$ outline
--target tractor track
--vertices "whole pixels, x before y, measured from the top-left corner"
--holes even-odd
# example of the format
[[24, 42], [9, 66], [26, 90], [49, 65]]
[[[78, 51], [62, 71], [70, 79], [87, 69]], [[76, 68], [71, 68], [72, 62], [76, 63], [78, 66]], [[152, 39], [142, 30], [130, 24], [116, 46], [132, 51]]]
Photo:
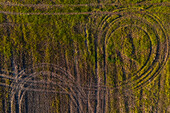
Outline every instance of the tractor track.
[[[77, 92], [79, 92], [79, 98], [86, 98], [86, 96], [84, 92], [81, 88], [80, 86], [77, 86], [75, 80], [73, 80], [73, 76], [69, 75], [68, 72], [61, 68], [57, 67], [54, 67], [57, 65], [42, 63], [37, 65], [32, 68], [28, 68], [28, 70], [26, 69], [20, 72], [17, 76], [15, 80], [12, 84], [13, 90], [12, 88], [11, 95], [11, 99], [12, 99], [11, 103], [13, 103], [15, 95], [18, 93], [18, 96], [20, 100], [20, 102], [22, 102], [23, 95], [24, 95], [26, 91], [38, 91], [55, 92], [53, 93], [58, 92], [53, 89], [51, 90], [46, 90], [39, 88], [28, 88], [31, 86], [28, 84], [33, 84], [33, 86], [38, 83], [47, 84], [55, 86], [57, 86], [62, 89], [65, 93], [69, 94], [70, 97], [74, 104], [78, 107], [79, 107], [79, 101], [81, 100], [77, 100]], [[37, 79], [35, 78], [39, 75], [50, 75], [51, 79], [57, 79], [61, 82], [58, 84], [55, 82], [50, 80], [44, 81], [39, 81], [29, 80], [32, 79]], [[39, 69], [43, 70], [44, 69], [50, 69], [50, 71], [40, 71]], [[59, 74], [63, 73], [64, 76], [63, 76]], [[57, 73], [59, 70], [61, 73]], [[20, 107], [22, 103], [21, 103], [19, 105]], [[82, 108], [79, 110], [82, 111]], [[37, 73], [36, 71], [37, 69], [38, 71]], [[31, 72], [31, 71], [35, 71], [35, 72]], [[85, 99], [81, 99], [82, 101]], [[51, 68], [49, 67], [52, 66]], [[26, 84], [26, 88], [25, 86]]]
[[150, 5], [165, 6], [170, 6], [170, 3], [169, 2], [155, 3], [149, 3], [145, 2], [137, 3], [130, 3], [126, 4], [116, 3], [97, 3], [81, 4], [57, 4], [53, 5], [45, 4], [18, 4], [10, 2], [0, 2], [1, 5], [6, 6], [16, 6], [25, 7], [40, 8], [47, 8], [58, 7], [62, 8], [60, 7], [81, 7], [86, 6], [84, 7], [91, 6], [112, 6], [116, 5], [119, 6], [126, 5], [124, 6], [128, 5], [132, 6], [137, 5]]
[[[154, 78], [155, 78], [155, 77], [160, 71], [158, 70], [161, 70], [164, 65], [165, 65], [168, 58], [168, 45], [169, 41], [168, 40], [168, 36], [165, 31], [165, 27], [164, 29], [163, 26], [159, 21], [155, 21], [158, 23], [152, 24], [154, 23], [146, 22], [148, 21], [141, 18], [142, 17], [138, 17], [136, 18], [133, 12], [132, 14], [130, 13], [126, 13], [132, 17], [130, 18], [136, 19], [134, 18], [141, 20], [146, 24], [150, 25], [151, 26], [153, 27], [151, 28], [155, 28], [156, 26], [156, 24], [160, 26], [162, 30], [163, 34], [164, 35], [165, 35], [166, 44], [164, 46], [163, 44], [161, 45], [164, 49], [165, 53], [163, 57], [164, 57], [162, 62], [162, 66], [157, 69], [156, 73], [151, 76], [150, 77], [150, 73], [146, 75], [145, 75], [148, 71], [152, 72], [155, 65], [159, 59], [158, 57], [160, 52], [159, 45], [157, 45], [157, 49], [155, 55], [156, 53], [155, 59], [157, 60], [154, 60], [149, 68], [147, 67], [148, 68], [143, 74], [136, 76], [133, 80], [134, 84], [138, 84], [138, 85], [134, 87], [137, 88], [141, 87], [145, 84], [147, 84], [147, 82]], [[107, 23], [108, 25], [106, 25], [106, 24], [106, 21], [110, 18], [112, 17], [110, 15], [106, 15], [100, 23], [99, 21], [98, 31], [99, 31], [99, 40], [104, 41], [106, 41], [100, 38], [105, 37], [110, 37], [112, 33], [112, 32], [116, 31], [116, 29], [120, 28], [120, 26], [117, 28], [113, 30], [115, 31], [111, 31], [107, 30], [109, 29], [109, 27], [115, 26], [114, 25], [116, 22], [116, 20], [121, 21], [120, 18], [126, 18], [127, 15], [122, 15], [122, 17], [117, 18], [114, 20], [111, 21], [113, 22]], [[154, 30], [155, 35], [157, 38], [158, 43], [160, 44], [159, 34], [158, 34], [156, 30]], [[149, 58], [148, 59], [148, 60], [136, 74], [133, 75], [136, 75], [146, 66], [148, 61], [149, 61]], [[123, 85], [129, 84], [132, 81], [130, 80], [122, 84]], [[148, 11], [146, 14], [148, 15], [154, 20], [158, 20], [154, 18], [153, 18], [150, 13], [148, 14]], [[101, 35], [100, 33], [103, 32], [104, 36], [101, 37], [102, 33]], [[139, 14], [145, 14], [143, 13], [139, 12]], [[110, 35], [108, 35], [109, 33], [107, 32], [111, 32]], [[143, 81], [144, 81], [144, 83], [140, 83]], [[107, 46], [107, 41], [106, 44], [105, 46]], [[136, 83], [134, 82], [139, 81]], [[109, 25], [110, 23], [112, 25]], [[144, 32], [147, 33], [147, 31]], [[151, 48], [150, 48], [151, 50], [153, 49]], [[148, 55], [150, 56], [152, 54]], [[107, 26], [108, 27], [104, 27], [106, 26]], [[147, 79], [146, 81], [144, 80]], [[104, 23], [105, 25], [103, 25]], [[104, 51], [106, 51], [105, 49]], [[138, 15], [138, 12], [137, 13]]]
[[[16, 12], [4, 11], [0, 11], [1, 14], [14, 15], [42, 15], [46, 16], [55, 15], [94, 15], [92, 14], [105, 15], [106, 14], [111, 15], [126, 14], [128, 13], [122, 12], [116, 12], [102, 11], [104, 12], [100, 11], [86, 12], [70, 12], [56, 13], [35, 13], [31, 12], [33, 13], [28, 13]], [[152, 13], [159, 14], [170, 15], [170, 13], [155, 12]], [[146, 13], [143, 11], [138, 11], [138, 13]]]
[[[4, 6], [16, 6], [31, 7], [35, 8], [54, 7], [66, 7], [64, 6], [70, 7], [74, 7], [89, 6], [116, 6], [114, 5], [119, 6], [123, 5], [119, 3], [103, 4], [102, 3], [96, 4], [79, 4], [75, 5], [71, 4], [65, 5], [55, 5], [39, 4], [16, 4], [9, 2], [5, 3], [7, 2], [0, 2], [1, 5]], [[1, 9], [0, 13], [4, 14], [17, 15], [77, 15], [81, 14], [84, 15], [91, 14], [89, 15], [94, 14], [120, 14], [120, 12], [115, 12], [103, 11], [99, 11], [95, 12], [97, 11], [87, 12], [68, 12], [52, 13], [46, 13], [30, 12], [26, 13], [18, 12], [2, 11]], [[170, 3], [168, 2], [156, 3], [152, 3], [142, 2], [140, 3], [136, 3], [122, 4], [125, 5], [131, 6], [140, 5], [155, 5], [166, 6], [170, 6]], [[161, 11], [161, 14], [164, 14], [169, 15], [170, 13], [162, 13]], [[153, 12], [156, 13], [160, 14], [160, 12]]]

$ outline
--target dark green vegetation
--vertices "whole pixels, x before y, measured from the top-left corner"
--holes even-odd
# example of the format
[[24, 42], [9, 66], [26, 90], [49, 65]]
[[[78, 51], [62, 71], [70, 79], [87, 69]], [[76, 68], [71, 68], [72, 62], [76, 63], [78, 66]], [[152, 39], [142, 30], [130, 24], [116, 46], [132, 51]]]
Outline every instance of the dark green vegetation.
[[[170, 112], [170, 76], [169, 48], [170, 19], [169, 12], [170, 12], [168, 0], [152, 0], [148, 1], [144, 0], [115, 0], [117, 1], [107, 0], [103, 1], [97, 0], [52, 0], [48, 1], [40, 0], [13, 0], [9, 2], [5, 2], [5, 0], [1, 0], [0, 5], [0, 96], [0, 113], [17, 112], [30, 113], [34, 112], [41, 113], [53, 112], [57, 113], [78, 112], [100, 113], [104, 112], [113, 113], [136, 113], [151, 112], [166, 113]], [[20, 103], [18, 95], [23, 95]], [[18, 76], [23, 79], [10, 78]], [[47, 65], [42, 63], [56, 64], [54, 65]], [[58, 70], [57, 66], [63, 68]], [[26, 70], [23, 73], [19, 71]], [[51, 90], [56, 92], [52, 94]], [[37, 83], [34, 81], [42, 81]], [[19, 89], [15, 88], [19, 85]], [[67, 92], [72, 94], [65, 94]], [[15, 91], [16, 94], [12, 95]], [[18, 109], [20, 105], [21, 109]]]

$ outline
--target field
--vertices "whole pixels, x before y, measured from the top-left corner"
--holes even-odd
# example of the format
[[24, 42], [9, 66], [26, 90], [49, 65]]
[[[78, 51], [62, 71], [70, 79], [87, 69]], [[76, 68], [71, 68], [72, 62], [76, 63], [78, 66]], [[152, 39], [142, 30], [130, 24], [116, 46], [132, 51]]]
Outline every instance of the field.
[[146, 113], [170, 113], [170, 71], [169, 48], [170, 22], [170, 2], [167, 0], [83, 0], [50, 0], [46, 1], [42, 0], [0, 0], [0, 92], [0, 113]]

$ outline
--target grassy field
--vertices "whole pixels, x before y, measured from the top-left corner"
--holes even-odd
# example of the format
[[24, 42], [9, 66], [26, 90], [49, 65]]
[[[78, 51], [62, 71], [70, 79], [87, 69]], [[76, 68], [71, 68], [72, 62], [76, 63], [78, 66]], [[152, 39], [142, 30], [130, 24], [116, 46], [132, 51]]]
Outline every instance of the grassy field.
[[0, 91], [0, 113], [91, 113], [158, 113], [166, 113], [170, 112], [170, 78], [169, 74], [170, 68], [169, 52], [170, 18], [170, 2], [167, 0], [102, 0], [53, 0], [46, 1], [42, 0], [10, 0], [12, 1], [0, 0]]

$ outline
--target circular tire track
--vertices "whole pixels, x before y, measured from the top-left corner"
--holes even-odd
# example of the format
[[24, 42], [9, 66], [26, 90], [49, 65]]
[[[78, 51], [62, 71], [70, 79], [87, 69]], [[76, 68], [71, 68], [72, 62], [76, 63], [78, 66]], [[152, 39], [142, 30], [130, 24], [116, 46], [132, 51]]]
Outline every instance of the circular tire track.
[[[79, 105], [79, 101], [83, 101], [83, 100], [86, 96], [84, 92], [81, 88], [81, 87], [77, 85], [75, 81], [73, 76], [63, 69], [55, 65], [51, 64], [47, 64], [43, 63], [45, 64], [39, 64], [33, 67], [34, 68], [29, 68], [22, 71], [17, 75], [15, 80], [17, 80], [12, 83], [13, 88], [11, 92], [11, 104], [13, 104], [15, 95], [18, 94], [19, 102], [19, 106], [21, 106], [23, 97], [26, 91], [36, 91], [38, 92], [43, 90], [40, 88], [30, 88], [30, 86], [34, 86], [38, 84], [49, 84], [53, 86], [54, 87], [56, 86], [62, 90], [62, 92], [55, 91], [55, 89], [51, 90], [47, 89], [43, 91], [45, 92], [49, 92], [51, 91], [55, 93], [64, 93], [69, 96], [69, 97], [73, 102], [75, 107], [78, 107], [81, 112], [83, 108]], [[49, 75], [50, 76], [49, 80], [45, 81], [46, 80], [40, 80], [39, 75], [45, 76], [45, 77]], [[79, 95], [80, 100], [77, 99], [77, 94], [79, 91], [80, 97]], [[57, 79], [58, 81], [58, 82], [56, 81]], [[43, 79], [45, 79], [44, 77]]]
[[[114, 17], [114, 15], [104, 15], [101, 22], [99, 22], [98, 28], [96, 33], [98, 34], [98, 46], [103, 45], [105, 49], [106, 49], [104, 54], [107, 56], [107, 45], [111, 36], [114, 36], [114, 33], [118, 30], [125, 27], [129, 26], [138, 28], [145, 32], [145, 35], [149, 36], [150, 40], [150, 52], [148, 58], [141, 68], [132, 75], [132, 77], [128, 78], [129, 79], [125, 81], [121, 81], [117, 86], [118, 87], [124, 85], [130, 84], [132, 83], [133, 84], [132, 88], [138, 88], [146, 84], [155, 78], [160, 72], [166, 63], [166, 62], [168, 58], [168, 53], [169, 37], [165, 29], [159, 19], [155, 16], [147, 12], [142, 12], [141, 13], [139, 8], [135, 8], [139, 10], [139, 11], [135, 12], [133, 11], [135, 10], [130, 11], [129, 8], [127, 13], [126, 9], [120, 9], [120, 12], [119, 17]], [[130, 22], [130, 25], [128, 24], [128, 18]], [[120, 13], [122, 12], [126, 12], [126, 13]], [[155, 42], [152, 41], [156, 41], [156, 46], [155, 43]], [[150, 26], [148, 27], [144, 27], [146, 26]], [[136, 22], [137, 24], [134, 23]], [[143, 25], [145, 26], [141, 26], [142, 25]]]

